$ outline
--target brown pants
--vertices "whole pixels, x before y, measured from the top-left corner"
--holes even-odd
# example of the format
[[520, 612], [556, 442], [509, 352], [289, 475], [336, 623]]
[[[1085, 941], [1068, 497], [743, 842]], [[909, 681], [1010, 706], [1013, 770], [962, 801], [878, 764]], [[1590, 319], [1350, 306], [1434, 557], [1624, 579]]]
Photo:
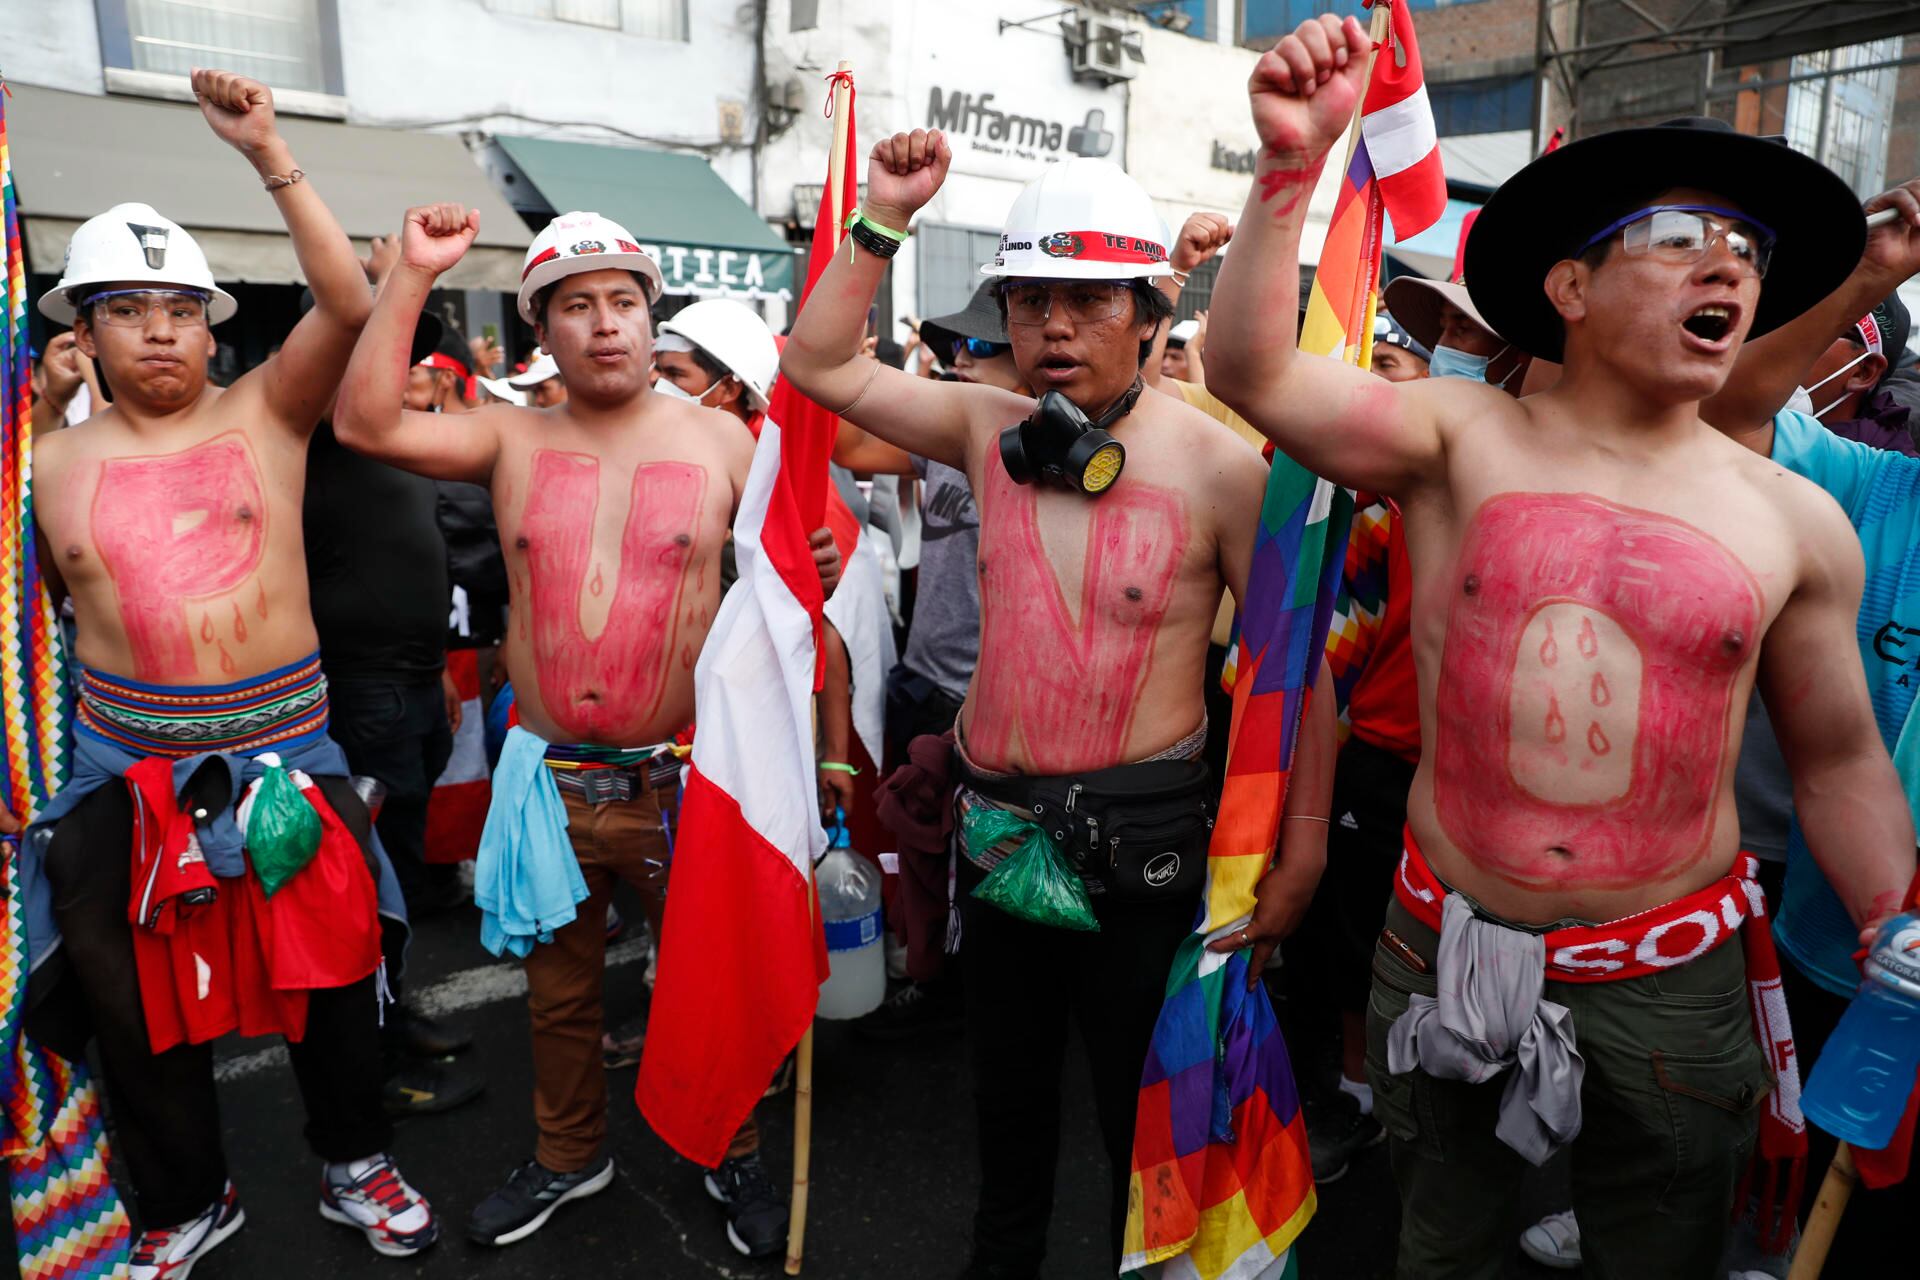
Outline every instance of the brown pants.
[[[590, 895], [578, 905], [575, 921], [554, 932], [552, 943], [537, 944], [525, 960], [534, 1066], [534, 1109], [539, 1132], [536, 1157], [543, 1166], [558, 1172], [574, 1172], [593, 1164], [605, 1139], [608, 1098], [602, 1051], [606, 915], [616, 880], [624, 880], [641, 893], [657, 941], [667, 881], [668, 833], [676, 791], [671, 784], [628, 800], [594, 804], [562, 791], [561, 797], [569, 818], [569, 835]], [[757, 1151], [758, 1133], [751, 1115], [730, 1146], [728, 1159]]]

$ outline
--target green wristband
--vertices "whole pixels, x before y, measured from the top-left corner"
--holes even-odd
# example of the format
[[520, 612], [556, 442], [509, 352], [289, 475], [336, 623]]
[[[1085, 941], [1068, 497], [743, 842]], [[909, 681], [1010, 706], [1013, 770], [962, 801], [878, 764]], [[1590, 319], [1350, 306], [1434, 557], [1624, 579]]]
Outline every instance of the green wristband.
[[831, 761], [822, 761], [817, 763], [817, 769], [821, 771], [841, 772], [853, 776], [859, 776], [860, 770], [848, 763]]
[[856, 223], [860, 223], [897, 243], [904, 243], [909, 236], [910, 232], [896, 229], [886, 226], [866, 216], [862, 210], [856, 208], [848, 215], [843, 230], [851, 230]]

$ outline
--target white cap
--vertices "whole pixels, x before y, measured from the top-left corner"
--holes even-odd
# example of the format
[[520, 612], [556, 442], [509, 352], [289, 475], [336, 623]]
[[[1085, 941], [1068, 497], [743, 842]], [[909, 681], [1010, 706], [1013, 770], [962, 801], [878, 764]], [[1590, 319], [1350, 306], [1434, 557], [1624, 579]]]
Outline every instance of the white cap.
[[543, 352], [522, 372], [508, 376], [505, 380], [512, 387], [522, 389], [530, 388], [559, 375], [557, 364], [552, 355]]
[[575, 211], [556, 216], [534, 239], [526, 252], [517, 300], [519, 314], [529, 325], [537, 322], [532, 309], [533, 295], [549, 284], [571, 274], [604, 269], [628, 269], [643, 276], [648, 304], [656, 302], [664, 290], [664, 279], [659, 266], [624, 227], [596, 213]]
[[527, 400], [526, 393], [511, 386], [506, 378], [496, 379], [482, 376], [476, 378], [476, 382], [490, 394], [497, 399], [516, 406], [525, 407]]
[[234, 316], [238, 302], [215, 284], [205, 256], [199, 245], [182, 227], [156, 212], [150, 205], [135, 202], [120, 204], [78, 226], [68, 244], [61, 280], [38, 299], [38, 310], [51, 321], [72, 324], [76, 314], [76, 302], [84, 299], [88, 286], [119, 282], [197, 290], [208, 294], [208, 322], [216, 324]]
[[1170, 329], [1168, 335], [1169, 344], [1177, 343], [1183, 345], [1191, 341], [1199, 331], [1199, 324], [1197, 319], [1189, 319], [1174, 324]]
[[1074, 279], [1123, 279], [1164, 277], [1173, 273], [1168, 257], [1171, 236], [1145, 190], [1119, 166], [1104, 160], [1073, 158], [1053, 164], [1019, 193], [1008, 213], [998, 253], [980, 272], [987, 276]]
[[[779, 349], [766, 323], [752, 308], [732, 299], [715, 298], [697, 302], [683, 309], [658, 326], [662, 343], [679, 339], [699, 349], [741, 381], [746, 390], [750, 409], [765, 409], [769, 403], [770, 390], [779, 370]], [[671, 344], [660, 349], [676, 349]]]

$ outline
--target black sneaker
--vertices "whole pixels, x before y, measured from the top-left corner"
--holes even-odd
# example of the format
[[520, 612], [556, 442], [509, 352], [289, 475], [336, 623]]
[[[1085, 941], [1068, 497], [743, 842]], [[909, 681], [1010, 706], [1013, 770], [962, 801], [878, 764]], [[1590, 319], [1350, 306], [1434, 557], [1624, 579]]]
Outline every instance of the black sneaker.
[[908, 1039], [916, 1036], [960, 1029], [964, 1022], [964, 1007], [955, 983], [921, 983], [909, 982], [891, 995], [874, 1011], [853, 1021], [852, 1025], [857, 1034], [871, 1039], [887, 1041]]
[[475, 1208], [468, 1223], [468, 1236], [473, 1242], [488, 1246], [502, 1246], [516, 1242], [538, 1231], [561, 1204], [596, 1194], [611, 1184], [615, 1170], [610, 1157], [603, 1155], [597, 1163], [577, 1172], [557, 1173], [531, 1160], [512, 1171], [503, 1187], [490, 1194]]
[[395, 1119], [446, 1112], [477, 1098], [485, 1089], [485, 1079], [474, 1072], [430, 1062], [402, 1063], [388, 1075], [382, 1086], [382, 1103], [387, 1115]]
[[786, 1246], [789, 1211], [786, 1199], [777, 1193], [756, 1154], [725, 1161], [716, 1169], [706, 1174], [705, 1187], [709, 1195], [726, 1209], [728, 1215], [727, 1238], [737, 1251], [751, 1258], [766, 1258], [780, 1252]]
[[1384, 1141], [1386, 1134], [1375, 1117], [1361, 1114], [1357, 1101], [1347, 1094], [1336, 1092], [1332, 1098], [1308, 1109], [1307, 1124], [1313, 1173], [1316, 1183], [1323, 1185], [1337, 1181], [1347, 1173], [1353, 1158], [1360, 1152]]
[[472, 1046], [471, 1033], [456, 1030], [402, 1004], [396, 1004], [387, 1012], [388, 1034], [394, 1047], [403, 1054], [418, 1059], [441, 1059], [462, 1053]]

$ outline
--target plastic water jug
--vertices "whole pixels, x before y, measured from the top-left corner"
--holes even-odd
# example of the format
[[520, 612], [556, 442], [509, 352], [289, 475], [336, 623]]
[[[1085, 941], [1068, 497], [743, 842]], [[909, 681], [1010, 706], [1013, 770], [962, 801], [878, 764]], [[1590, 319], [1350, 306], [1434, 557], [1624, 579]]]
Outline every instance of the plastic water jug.
[[1909, 912], [1894, 918], [1881, 929], [1863, 967], [1865, 977], [1853, 1001], [1819, 1056], [1803, 1097], [1803, 1110], [1808, 1119], [1839, 1139], [1863, 1149], [1885, 1149], [1903, 1116], [1920, 1066], [1920, 913]]
[[822, 1019], [841, 1020], [856, 1018], [875, 1010], [884, 996], [886, 982], [883, 940], [881, 878], [875, 866], [851, 850], [842, 816], [828, 851], [815, 873], [830, 965], [830, 977], [820, 987], [817, 1015]]

